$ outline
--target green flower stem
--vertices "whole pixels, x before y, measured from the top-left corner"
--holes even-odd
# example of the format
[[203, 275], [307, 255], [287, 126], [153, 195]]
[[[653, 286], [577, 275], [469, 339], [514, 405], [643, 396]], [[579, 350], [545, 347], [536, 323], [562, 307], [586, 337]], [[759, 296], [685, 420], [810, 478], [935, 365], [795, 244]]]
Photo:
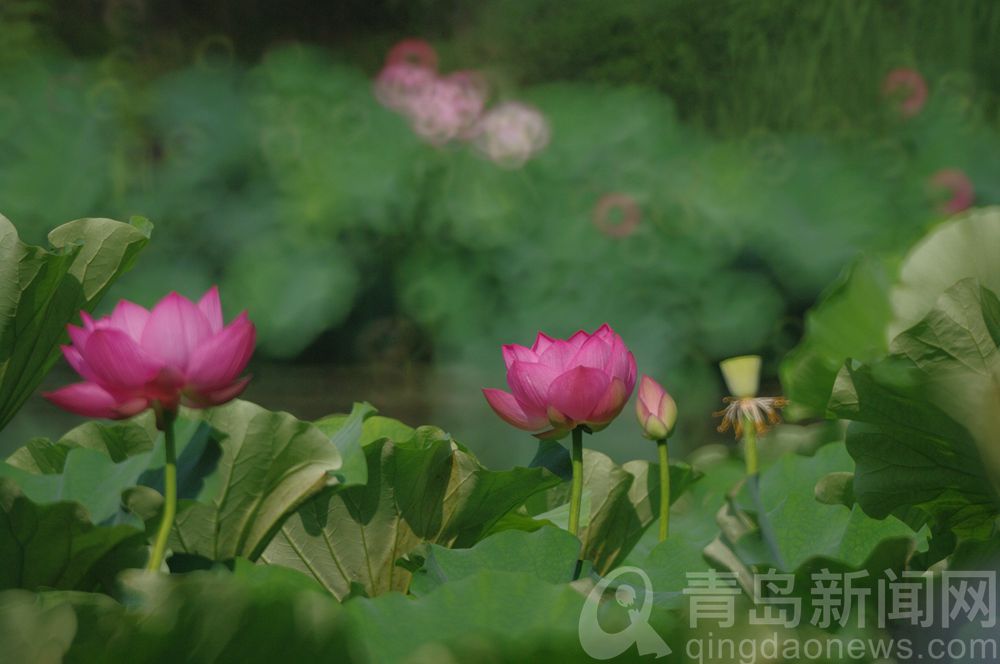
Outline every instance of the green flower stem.
[[169, 536], [172, 529], [176, 512], [177, 498], [177, 475], [174, 425], [175, 413], [165, 412], [162, 416], [166, 455], [165, 474], [165, 500], [161, 520], [151, 556], [146, 569], [152, 571], [158, 571], [163, 561]]
[[757, 444], [756, 429], [751, 420], [747, 419], [744, 422], [744, 451], [747, 475], [752, 476], [758, 475], [759, 469], [758, 461]]
[[743, 423], [744, 435], [744, 451], [747, 473], [747, 487], [757, 515], [757, 522], [762, 536], [772, 556], [773, 560], [783, 571], [786, 567], [773, 527], [761, 499], [760, 492], [760, 480], [757, 449], [757, 433], [754, 423], [747, 418]]
[[660, 489], [660, 508], [659, 541], [661, 542], [667, 539], [669, 532], [670, 494], [670, 477], [667, 438], [657, 440], [659, 459]]
[[568, 529], [572, 535], [578, 536], [583, 487], [583, 431], [581, 427], [575, 427], [572, 432], [572, 448], [571, 452], [572, 466], [572, 483]]

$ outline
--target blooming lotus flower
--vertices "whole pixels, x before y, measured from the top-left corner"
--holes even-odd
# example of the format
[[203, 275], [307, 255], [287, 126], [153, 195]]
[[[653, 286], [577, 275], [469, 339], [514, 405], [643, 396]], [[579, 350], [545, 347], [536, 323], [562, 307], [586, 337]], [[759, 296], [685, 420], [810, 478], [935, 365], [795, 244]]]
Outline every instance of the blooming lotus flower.
[[214, 286], [196, 304], [177, 293], [168, 294], [151, 311], [126, 300], [120, 301], [110, 316], [94, 320], [85, 312], [81, 312], [83, 327], [68, 325], [71, 345], [63, 346], [64, 357], [84, 380], [43, 395], [53, 403], [79, 415], [117, 419], [129, 417], [150, 407], [169, 412], [176, 411], [180, 404], [195, 408], [204, 408], [228, 402], [240, 394], [248, 383], [249, 377], [240, 378], [254, 348], [256, 330], [244, 312], [225, 327], [218, 291]]
[[618, 335], [606, 323], [592, 334], [580, 331], [566, 340], [554, 339], [540, 332], [531, 348], [511, 344], [503, 346], [503, 354], [507, 369], [507, 381], [511, 392], [490, 388], [482, 390], [489, 404], [500, 417], [515, 427], [532, 432], [539, 438], [561, 438], [578, 426], [594, 431], [605, 428], [620, 412], [633, 391], [636, 378], [636, 360]]
[[660, 384], [647, 375], [643, 375], [640, 380], [636, 405], [636, 414], [644, 436], [649, 439], [658, 441], [668, 438], [672, 432], [677, 420], [677, 407], [673, 399]]

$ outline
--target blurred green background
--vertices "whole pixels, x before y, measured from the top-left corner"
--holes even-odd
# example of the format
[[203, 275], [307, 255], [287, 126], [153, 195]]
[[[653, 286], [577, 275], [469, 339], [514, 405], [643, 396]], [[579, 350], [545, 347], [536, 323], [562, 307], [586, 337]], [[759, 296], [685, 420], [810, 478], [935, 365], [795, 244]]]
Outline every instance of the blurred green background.
[[[526, 462], [536, 449], [528, 435], [505, 426], [488, 408], [478, 389], [505, 385], [500, 343], [530, 343], [539, 329], [558, 336], [609, 322], [634, 350], [641, 370], [661, 380], [681, 406], [680, 446], [724, 441], [710, 417], [723, 391], [715, 364], [731, 354], [761, 353], [775, 394], [777, 364], [801, 335], [802, 314], [859, 253], [895, 257], [943, 217], [962, 206], [1000, 203], [1000, 56], [1000, 4], [993, 2], [737, 0], [572, 0], [269, 2], [262, 0], [157, 3], [143, 0], [4, 0], [0, 10], [0, 209], [27, 240], [41, 244], [49, 228], [76, 217], [144, 215], [156, 224], [152, 244], [103, 305], [125, 297], [149, 306], [171, 289], [194, 297], [217, 282], [229, 316], [247, 308], [260, 331], [249, 399], [308, 418], [343, 410], [362, 399], [409, 423], [432, 422], [452, 432], [492, 467]], [[498, 166], [461, 140], [435, 146], [421, 139], [402, 116], [380, 105], [372, 85], [394, 43], [413, 37], [427, 40], [438, 53], [441, 72], [476, 69], [489, 84], [488, 109], [508, 100], [529, 104], [545, 116], [552, 138], [521, 167]], [[9, 451], [33, 435], [56, 435], [74, 422], [36, 396], [0, 437], [0, 451]], [[653, 447], [639, 437], [630, 410], [592, 445], [618, 460], [653, 457]], [[886, 94], [886, 77], [899, 69], [924, 82], [928, 95], [915, 112], [900, 112], [909, 88]], [[639, 219], [622, 225], [623, 209], [601, 207], [614, 194]], [[73, 379], [62, 364], [45, 386]]]

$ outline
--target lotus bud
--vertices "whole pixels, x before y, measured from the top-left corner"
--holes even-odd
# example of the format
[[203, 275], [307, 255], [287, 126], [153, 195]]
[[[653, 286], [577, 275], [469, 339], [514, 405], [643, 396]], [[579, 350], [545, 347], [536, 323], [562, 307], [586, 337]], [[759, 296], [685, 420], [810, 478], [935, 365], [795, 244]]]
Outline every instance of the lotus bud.
[[643, 375], [640, 380], [636, 405], [637, 418], [646, 438], [653, 440], [662, 440], [668, 438], [673, 431], [677, 417], [677, 408], [674, 400], [659, 383], [647, 375]]

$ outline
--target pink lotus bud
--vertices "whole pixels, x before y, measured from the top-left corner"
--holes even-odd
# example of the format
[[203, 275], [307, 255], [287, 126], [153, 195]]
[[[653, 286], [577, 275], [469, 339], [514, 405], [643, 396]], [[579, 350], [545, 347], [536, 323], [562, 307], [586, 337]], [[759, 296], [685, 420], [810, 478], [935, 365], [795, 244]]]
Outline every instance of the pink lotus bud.
[[662, 440], [668, 438], [672, 432], [676, 423], [677, 415], [677, 409], [675, 401], [657, 382], [647, 375], [643, 375], [640, 380], [636, 408], [637, 417], [645, 437], [654, 440]]
[[901, 68], [889, 72], [884, 81], [882, 91], [884, 96], [893, 99], [898, 99], [898, 111], [904, 117], [912, 117], [919, 113], [926, 102], [928, 94], [927, 84], [919, 72], [913, 69]]
[[195, 408], [204, 408], [228, 402], [239, 395], [249, 382], [249, 377], [239, 378], [252, 354], [255, 341], [255, 329], [244, 311], [229, 326], [224, 326], [218, 290], [213, 286], [196, 304], [176, 293], [167, 294], [151, 311], [126, 300], [119, 302], [111, 315], [94, 321], [86, 312], [81, 312], [83, 327], [67, 326], [72, 345], [63, 346], [63, 353], [70, 364], [85, 380], [43, 395], [53, 404], [80, 415], [116, 419], [130, 417], [152, 406], [175, 412], [180, 404]]
[[540, 112], [529, 106], [516, 102], [505, 102], [494, 107], [481, 118], [474, 131], [474, 144], [479, 151], [497, 164], [510, 168], [518, 168], [545, 147], [549, 143], [550, 133], [548, 122]]
[[943, 169], [933, 174], [929, 181], [931, 188], [951, 195], [938, 207], [939, 211], [945, 214], [953, 214], [963, 211], [972, 205], [975, 196], [972, 182], [963, 171], [956, 169]]
[[618, 335], [606, 323], [592, 334], [580, 331], [566, 340], [554, 339], [540, 332], [531, 348], [515, 345], [504, 345], [503, 350], [510, 393], [490, 388], [483, 390], [486, 399], [498, 415], [513, 426], [532, 432], [539, 438], [561, 438], [578, 426], [586, 426], [592, 431], [603, 429], [619, 414], [633, 391], [636, 377], [636, 360]]

